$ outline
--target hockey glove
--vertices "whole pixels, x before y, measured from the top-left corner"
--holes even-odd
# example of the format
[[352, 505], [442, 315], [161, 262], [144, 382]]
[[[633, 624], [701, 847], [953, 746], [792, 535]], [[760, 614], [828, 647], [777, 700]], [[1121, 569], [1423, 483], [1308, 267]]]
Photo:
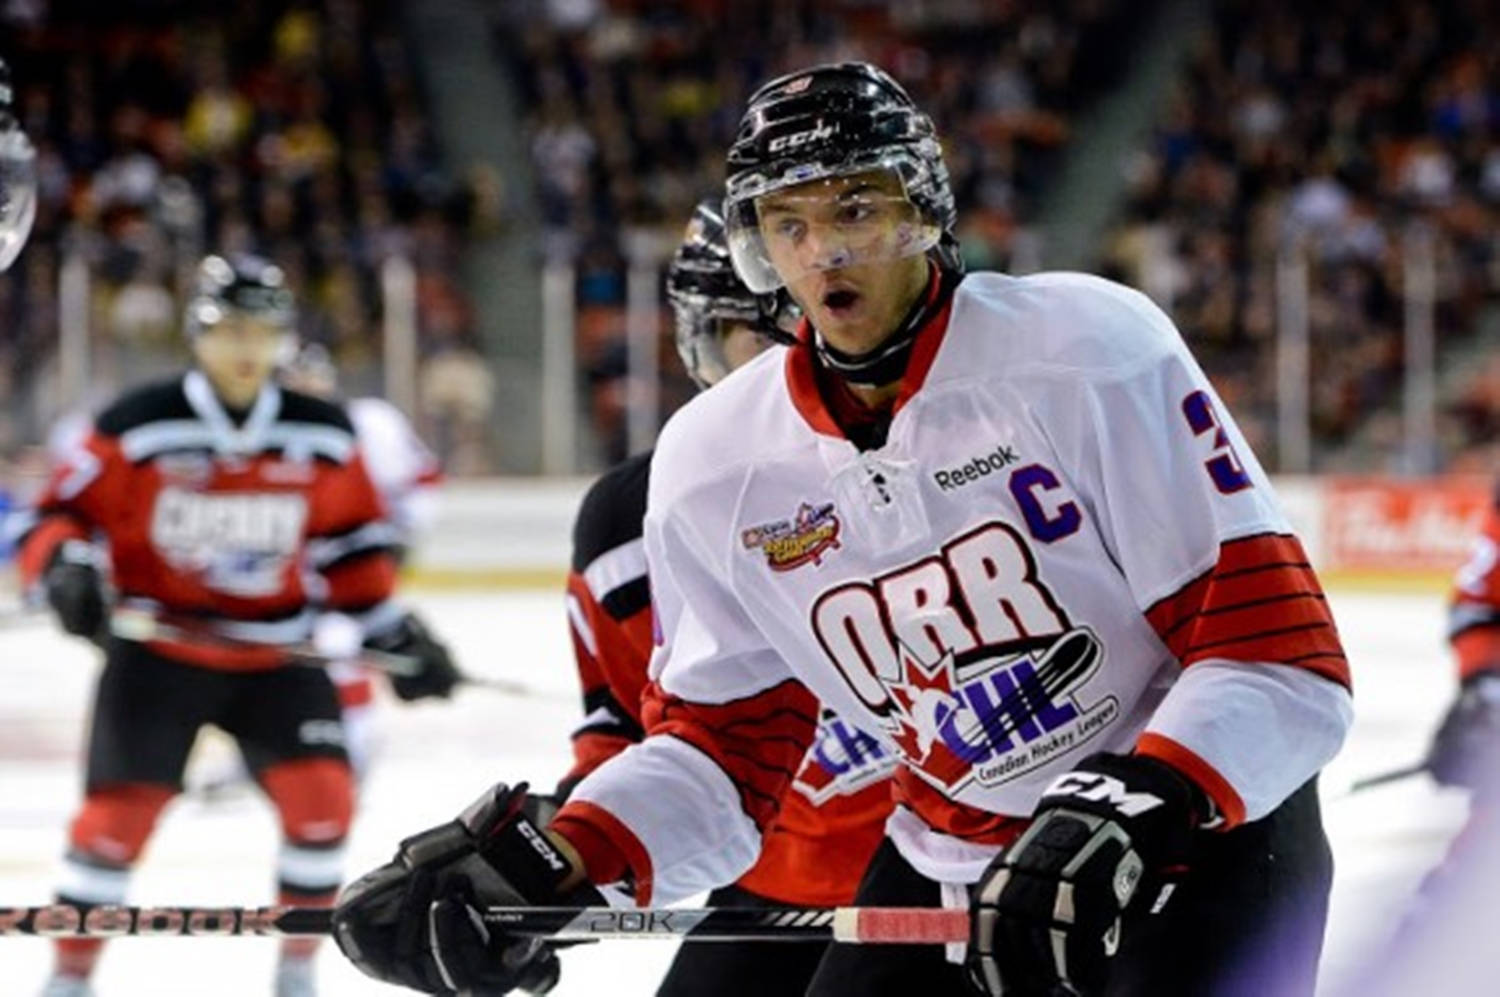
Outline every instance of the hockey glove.
[[403, 840], [393, 861], [361, 877], [342, 892], [333, 914], [334, 938], [345, 955], [370, 977], [427, 993], [462, 993], [493, 997], [519, 989], [543, 995], [555, 985], [561, 971], [555, 951], [541, 940], [509, 936], [497, 925], [486, 923], [482, 912], [489, 906], [588, 906], [604, 902], [575, 865], [523, 813], [525, 787], [498, 784], [454, 821]]
[[103, 578], [98, 566], [99, 551], [90, 544], [76, 540], [63, 541], [55, 550], [43, 575], [46, 597], [64, 630], [70, 634], [91, 639], [98, 639], [104, 628], [106, 612]]
[[971, 899], [972, 926], [968, 962], [971, 977], [981, 992], [996, 997], [1053, 997], [1060, 994], [1097, 995], [1108, 982], [1111, 960], [1134, 922], [1163, 908], [1172, 887], [1187, 871], [1193, 832], [1209, 809], [1205, 796], [1166, 764], [1146, 757], [1095, 754], [1055, 781], [1042, 796], [1027, 832], [993, 861], [975, 886]]
[[1434, 736], [1428, 755], [1427, 766], [1434, 779], [1443, 785], [1463, 787], [1475, 791], [1500, 789], [1500, 672], [1480, 671], [1466, 678]]
[[392, 689], [400, 699], [407, 701], [431, 697], [447, 698], [463, 678], [445, 645], [438, 641], [415, 614], [408, 613], [397, 624], [366, 640], [365, 645], [374, 650], [409, 658], [417, 663], [417, 670], [411, 674], [393, 674], [391, 680]]

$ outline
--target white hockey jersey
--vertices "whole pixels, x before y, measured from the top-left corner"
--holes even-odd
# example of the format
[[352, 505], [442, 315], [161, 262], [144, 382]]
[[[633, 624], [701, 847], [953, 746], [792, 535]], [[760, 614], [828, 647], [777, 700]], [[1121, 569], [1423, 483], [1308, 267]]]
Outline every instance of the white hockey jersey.
[[437, 486], [443, 478], [437, 458], [418, 436], [406, 416], [389, 401], [376, 397], [361, 397], [349, 401], [346, 406], [369, 474], [386, 505], [391, 523], [401, 532], [403, 543], [410, 544], [431, 525], [437, 514]]
[[644, 740], [596, 771], [578, 787], [557, 827], [586, 823], [629, 860], [639, 902], [666, 902], [736, 878], [756, 857], [763, 828], [812, 731], [813, 697], [880, 737], [902, 758], [888, 833], [918, 871], [943, 883], [973, 882], [1000, 845], [1015, 839], [1048, 782], [1094, 751], [1144, 752], [1165, 760], [1199, 783], [1228, 827], [1266, 815], [1333, 757], [1351, 720], [1348, 667], [1322, 592], [1261, 468], [1168, 318], [1142, 295], [1095, 277], [1058, 273], [1024, 277], [970, 274], [919, 334], [884, 446], [861, 453], [841, 433], [818, 394], [810, 346], [765, 354], [683, 408], [661, 433], [644, 532], [658, 627]]

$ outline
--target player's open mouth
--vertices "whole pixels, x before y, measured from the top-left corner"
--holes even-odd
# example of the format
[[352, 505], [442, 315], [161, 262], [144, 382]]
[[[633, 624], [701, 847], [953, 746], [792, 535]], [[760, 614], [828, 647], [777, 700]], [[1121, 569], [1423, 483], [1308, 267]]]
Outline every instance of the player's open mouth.
[[836, 316], [847, 314], [858, 303], [860, 296], [858, 292], [848, 289], [837, 289], [826, 292], [823, 296], [822, 302], [825, 308]]

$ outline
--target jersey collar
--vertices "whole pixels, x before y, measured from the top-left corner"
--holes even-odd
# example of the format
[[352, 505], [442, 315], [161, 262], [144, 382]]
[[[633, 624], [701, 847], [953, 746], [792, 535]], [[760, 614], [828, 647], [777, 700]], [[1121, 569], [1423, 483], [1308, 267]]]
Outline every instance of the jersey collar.
[[[928, 313], [915, 335], [901, 388], [892, 411], [893, 417], [920, 390], [932, 366], [945, 335], [951, 311], [953, 293], [959, 279], [958, 275], [945, 275], [934, 267], [934, 275], [929, 285], [925, 307]], [[847, 436], [829, 410], [817, 386], [814, 335], [810, 322], [804, 316], [797, 329], [797, 342], [788, 349], [784, 367], [789, 394], [794, 407], [814, 432], [842, 439]]]
[[244, 454], [258, 452], [261, 448], [267, 432], [280, 411], [281, 393], [275, 382], [269, 380], [261, 389], [242, 425], [236, 427], [205, 375], [200, 370], [191, 370], [184, 376], [183, 390], [189, 405], [209, 429], [215, 451], [222, 454]]

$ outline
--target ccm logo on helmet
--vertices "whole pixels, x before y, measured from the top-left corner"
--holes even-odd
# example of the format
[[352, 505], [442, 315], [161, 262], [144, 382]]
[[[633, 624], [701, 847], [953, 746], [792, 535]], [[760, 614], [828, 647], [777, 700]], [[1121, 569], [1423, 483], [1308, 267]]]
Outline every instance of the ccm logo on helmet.
[[1120, 780], [1102, 774], [1070, 772], [1059, 776], [1046, 791], [1043, 796], [1070, 796], [1089, 801], [1108, 805], [1127, 816], [1135, 816], [1161, 805], [1163, 801], [1155, 795], [1144, 792], [1130, 792]]
[[774, 153], [793, 150], [807, 144], [832, 137], [839, 132], [839, 123], [826, 124], [821, 118], [812, 129], [776, 137], [770, 140], [767, 147], [769, 152]]

